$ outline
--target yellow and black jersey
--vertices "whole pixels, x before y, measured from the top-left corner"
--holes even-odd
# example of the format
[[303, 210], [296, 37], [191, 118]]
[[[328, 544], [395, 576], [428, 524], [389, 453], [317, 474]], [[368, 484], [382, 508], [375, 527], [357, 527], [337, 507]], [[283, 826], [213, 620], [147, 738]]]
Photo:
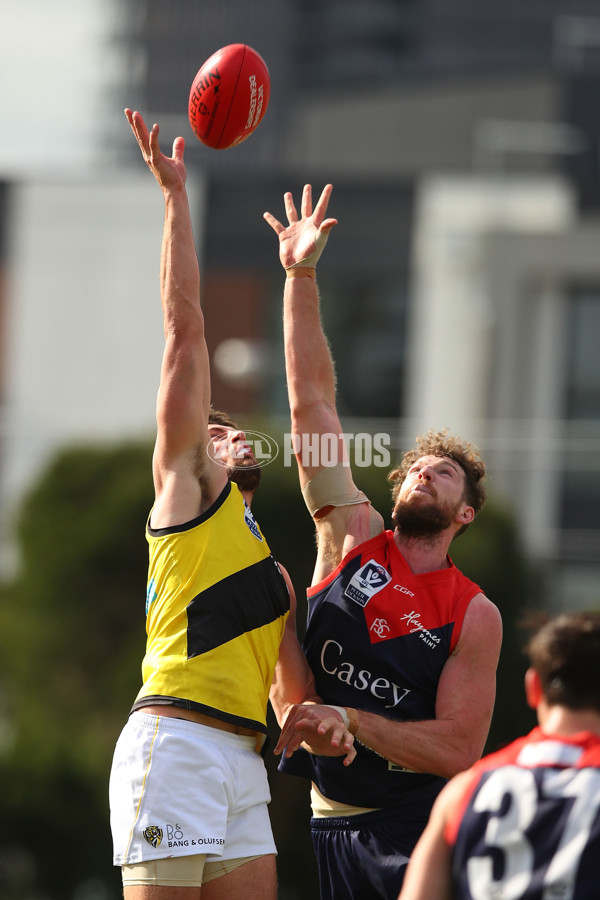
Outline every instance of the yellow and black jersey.
[[147, 645], [142, 667], [143, 684], [132, 709], [137, 709], [149, 704], [166, 703], [207, 714], [225, 721], [266, 732], [266, 714], [269, 691], [290, 604], [287, 585], [261, 531], [237, 486], [229, 481], [222, 493], [205, 513], [185, 524], [162, 529], [145, 528], [149, 547], [149, 568], [146, 607], [147, 627]]

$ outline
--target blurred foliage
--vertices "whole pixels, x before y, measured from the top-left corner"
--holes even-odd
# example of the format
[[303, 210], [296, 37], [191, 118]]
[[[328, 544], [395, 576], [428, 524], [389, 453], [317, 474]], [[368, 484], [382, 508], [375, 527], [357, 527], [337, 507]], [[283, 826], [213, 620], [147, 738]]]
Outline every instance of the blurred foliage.
[[[3, 703], [0, 727], [0, 780], [3, 814], [0, 820], [0, 895], [7, 900], [76, 897], [120, 897], [118, 870], [112, 870], [107, 803], [107, 779], [114, 744], [138, 688], [144, 643], [144, 616], [147, 552], [143, 528], [153, 499], [149, 446], [130, 445], [116, 448], [75, 448], [59, 454], [23, 503], [18, 525], [20, 569], [15, 581], [0, 591], [0, 674]], [[9, 862], [14, 855], [30, 864], [26, 878]]]
[[510, 512], [489, 501], [471, 527], [452, 544], [450, 551], [453, 561], [464, 573], [481, 587], [483, 591], [499, 608], [503, 621], [503, 641], [497, 673], [497, 692], [495, 709], [485, 752], [491, 752], [531, 729], [536, 722], [535, 714], [526, 704], [524, 689], [524, 677], [528, 662], [524, 651], [529, 635], [526, 621], [539, 608], [541, 580], [525, 557], [521, 548], [518, 529]]
[[[5, 900], [117, 900], [121, 895], [119, 871], [113, 867], [108, 811], [108, 778], [114, 744], [138, 689], [145, 637], [144, 618], [147, 554], [144, 527], [152, 502], [151, 445], [71, 448], [58, 455], [24, 501], [18, 527], [21, 567], [12, 582], [0, 586], [0, 674], [0, 896]], [[497, 745], [511, 739], [530, 725], [521, 683], [525, 666], [518, 620], [522, 612], [533, 605], [534, 583], [519, 547], [518, 532], [509, 514], [490, 503], [473, 527], [451, 547], [453, 559], [499, 607], [504, 617], [505, 637], [499, 673], [497, 705], [489, 744]], [[275, 555], [289, 570], [298, 596], [298, 623], [301, 636], [306, 615], [305, 586], [310, 583], [314, 558], [314, 530], [298, 489], [295, 465], [285, 466], [282, 456], [266, 468], [253, 508]], [[278, 729], [270, 712], [270, 746], [265, 755], [272, 786], [271, 818], [279, 850], [280, 897], [285, 900], [318, 895], [315, 864], [310, 843], [308, 785], [301, 780], [278, 774], [272, 749]], [[354, 477], [382, 514], [389, 515], [390, 499], [384, 468], [356, 469]]]

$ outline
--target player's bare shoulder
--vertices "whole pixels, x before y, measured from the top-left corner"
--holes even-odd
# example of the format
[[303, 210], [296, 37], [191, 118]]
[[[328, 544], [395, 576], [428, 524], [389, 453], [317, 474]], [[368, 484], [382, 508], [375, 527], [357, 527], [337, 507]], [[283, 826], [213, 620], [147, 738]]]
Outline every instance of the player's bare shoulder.
[[456, 649], [459, 650], [466, 645], [475, 645], [495, 659], [499, 656], [503, 633], [503, 627], [501, 615], [498, 607], [481, 591], [470, 602], [465, 615], [460, 641]]

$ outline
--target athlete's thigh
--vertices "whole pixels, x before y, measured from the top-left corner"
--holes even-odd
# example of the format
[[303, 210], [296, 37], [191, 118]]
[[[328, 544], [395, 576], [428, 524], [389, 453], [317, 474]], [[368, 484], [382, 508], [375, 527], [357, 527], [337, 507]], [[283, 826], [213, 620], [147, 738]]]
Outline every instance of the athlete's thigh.
[[123, 896], [125, 900], [200, 900], [204, 900], [204, 895], [203, 890], [199, 887], [178, 887], [159, 885], [131, 885], [124, 888]]
[[[248, 862], [238, 867], [226, 875], [213, 879], [202, 886], [202, 900], [276, 900], [277, 892], [276, 859], [275, 855], [269, 854]], [[191, 896], [180, 899], [182, 900], [194, 900]], [[147, 900], [155, 900], [154, 898], [147, 898]], [[163, 900], [161, 896], [156, 900]], [[138, 900], [146, 900], [144, 897]]]

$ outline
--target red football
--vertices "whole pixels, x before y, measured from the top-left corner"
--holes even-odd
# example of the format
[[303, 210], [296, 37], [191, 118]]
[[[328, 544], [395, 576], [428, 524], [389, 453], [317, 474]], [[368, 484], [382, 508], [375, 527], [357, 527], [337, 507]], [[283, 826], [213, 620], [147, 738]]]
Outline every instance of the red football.
[[212, 148], [222, 150], [236, 146], [250, 136], [258, 126], [266, 111], [270, 94], [270, 78], [267, 66], [261, 56], [250, 46], [243, 44], [231, 44], [217, 51], [202, 65], [195, 77], [190, 90], [188, 113], [191, 127], [198, 139], [204, 144]]

